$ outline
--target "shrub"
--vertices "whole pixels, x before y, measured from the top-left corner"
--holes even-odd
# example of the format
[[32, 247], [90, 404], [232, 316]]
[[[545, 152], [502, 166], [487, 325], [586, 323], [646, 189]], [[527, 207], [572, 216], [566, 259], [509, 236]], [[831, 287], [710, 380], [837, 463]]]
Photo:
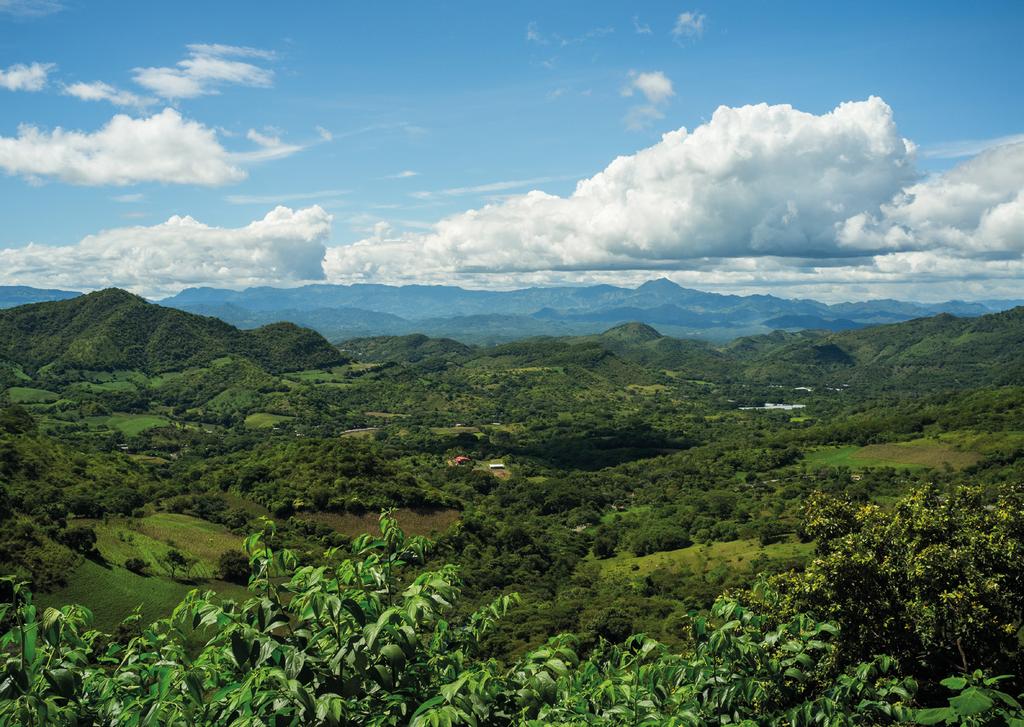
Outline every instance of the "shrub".
[[140, 575], [145, 575], [148, 567], [147, 563], [144, 559], [136, 557], [131, 557], [125, 561], [124, 566], [127, 570]]

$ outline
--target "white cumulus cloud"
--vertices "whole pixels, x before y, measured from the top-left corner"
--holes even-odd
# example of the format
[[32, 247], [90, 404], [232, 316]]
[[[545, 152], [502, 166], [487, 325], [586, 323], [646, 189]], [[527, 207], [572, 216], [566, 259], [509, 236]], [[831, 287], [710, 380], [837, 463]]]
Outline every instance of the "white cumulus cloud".
[[15, 64], [0, 70], [0, 88], [12, 91], [27, 91], [32, 92], [41, 90], [46, 86], [49, 72], [56, 66], [52, 63], [42, 63], [34, 62], [30, 64]]
[[849, 257], [854, 254], [836, 239], [836, 225], [862, 210], [876, 210], [916, 179], [913, 145], [899, 135], [890, 108], [878, 98], [843, 104], [825, 115], [812, 115], [785, 105], [717, 109], [710, 121], [691, 132], [683, 129], [665, 134], [660, 142], [633, 155], [620, 157], [599, 174], [579, 182], [574, 193], [565, 198], [536, 191], [441, 220], [431, 234], [367, 240], [328, 252], [330, 275], [396, 274], [409, 258], [447, 270], [463, 272], [662, 268], [697, 259], [771, 255], [796, 258]]
[[628, 84], [622, 89], [622, 95], [628, 97], [638, 94], [644, 98], [645, 103], [631, 107], [625, 118], [627, 128], [636, 131], [643, 130], [664, 117], [663, 108], [675, 94], [672, 82], [662, 71], [644, 72], [630, 71]]
[[31, 125], [21, 125], [15, 137], [0, 137], [0, 169], [10, 174], [34, 178], [53, 178], [79, 185], [123, 185], [148, 181], [183, 184], [218, 185], [243, 179], [245, 174], [219, 142], [215, 131], [198, 122], [185, 119], [171, 108], [143, 119], [117, 114], [99, 130], [90, 133], [57, 128], [47, 132]]
[[86, 237], [76, 244], [58, 247], [34, 244], [21, 248], [0, 250], [0, 282], [80, 289], [117, 286], [150, 296], [170, 294], [187, 286], [216, 285], [222, 286], [275, 285], [321, 280], [324, 245], [330, 233], [332, 217], [318, 206], [295, 210], [279, 206], [261, 218], [239, 228], [216, 227], [203, 224], [188, 216], [175, 216], [158, 225], [127, 227], [107, 230]]
[[629, 83], [623, 90], [623, 95], [631, 96], [636, 92], [641, 93], [651, 104], [661, 104], [675, 95], [672, 81], [662, 71], [646, 72], [631, 71], [629, 75]]
[[949, 254], [995, 259], [1020, 257], [1024, 251], [1024, 141], [989, 149], [945, 173], [909, 186], [881, 207], [877, 215], [863, 212], [848, 219], [840, 228], [838, 238], [841, 244], [854, 248], [942, 251]]

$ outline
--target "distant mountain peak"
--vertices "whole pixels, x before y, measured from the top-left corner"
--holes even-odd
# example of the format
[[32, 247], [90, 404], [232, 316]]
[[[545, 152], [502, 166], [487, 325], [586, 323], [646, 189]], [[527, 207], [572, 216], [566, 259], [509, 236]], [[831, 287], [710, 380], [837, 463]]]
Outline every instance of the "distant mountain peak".
[[638, 291], [655, 292], [671, 292], [683, 290], [683, 287], [665, 277], [650, 280], [645, 282], [637, 288]]

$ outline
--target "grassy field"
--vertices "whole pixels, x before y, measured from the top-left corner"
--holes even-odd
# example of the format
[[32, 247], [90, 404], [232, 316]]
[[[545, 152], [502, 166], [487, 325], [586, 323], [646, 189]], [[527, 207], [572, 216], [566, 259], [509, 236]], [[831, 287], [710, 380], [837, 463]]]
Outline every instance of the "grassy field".
[[[119, 566], [86, 560], [69, 576], [67, 586], [56, 591], [36, 595], [36, 602], [41, 607], [57, 607], [72, 603], [87, 604], [94, 615], [94, 627], [105, 632], [110, 632], [137, 607], [141, 609], [142, 623], [146, 624], [168, 615], [190, 590], [197, 587], [196, 583], [182, 583], [158, 576], [140, 576]], [[238, 600], [246, 598], [249, 592], [243, 587], [221, 581], [204, 581], [199, 586], [213, 590], [223, 597]]]
[[475, 426], [455, 425], [457, 426], [441, 427], [431, 427], [430, 431], [435, 434], [448, 435], [457, 435], [466, 433], [471, 434], [480, 434], [480, 429]]
[[128, 391], [133, 392], [139, 390], [135, 383], [125, 380], [113, 380], [100, 383], [92, 382], [82, 382], [75, 384], [75, 388], [87, 392], [99, 393], [106, 392], [123, 392]]
[[152, 428], [170, 425], [170, 420], [163, 416], [147, 414], [134, 414], [116, 413], [109, 416], [89, 417], [85, 420], [92, 426], [99, 428], [103, 427], [120, 431], [130, 437]]
[[339, 436], [346, 438], [369, 438], [374, 436], [376, 432], [380, 431], [380, 427], [360, 427], [342, 432]]
[[57, 393], [48, 390], [28, 387], [11, 387], [4, 392], [12, 404], [48, 403], [55, 401], [60, 397]]
[[642, 577], [661, 569], [672, 571], [688, 570], [695, 573], [705, 573], [721, 565], [725, 565], [734, 571], [749, 570], [751, 562], [760, 556], [781, 561], [808, 559], [815, 549], [813, 543], [785, 542], [762, 546], [754, 539], [726, 542], [718, 542], [708, 545], [695, 545], [682, 549], [660, 552], [638, 557], [623, 552], [612, 558], [600, 561], [602, 576], [615, 578], [632, 577]]
[[[458, 520], [460, 513], [455, 509], [415, 510], [401, 507], [395, 514], [400, 524], [408, 535], [429, 535], [442, 533]], [[336, 531], [351, 537], [364, 533], [378, 534], [378, 513], [368, 513], [360, 515], [348, 513], [314, 513], [301, 516], [327, 525]]]
[[247, 416], [245, 420], [245, 425], [247, 428], [260, 429], [268, 429], [282, 423], [292, 421], [294, 417], [263, 412], [257, 412]]
[[983, 454], [1010, 453], [1024, 446], [1024, 431], [1011, 430], [995, 432], [978, 432], [966, 430], [943, 432], [937, 436], [938, 440], [962, 450], [969, 450]]
[[219, 556], [227, 550], [240, 550], [242, 539], [221, 526], [186, 515], [170, 513], [157, 513], [140, 519], [118, 518], [101, 521], [82, 521], [93, 526], [97, 536], [97, 549], [104, 559], [120, 566], [129, 558], [140, 558], [147, 561], [149, 572], [160, 575], [170, 575], [160, 561], [168, 550], [175, 547], [198, 561], [190, 575], [201, 578], [212, 578], [216, 573]]
[[166, 513], [157, 513], [138, 521], [137, 530], [144, 535], [164, 543], [172, 543], [181, 550], [196, 557], [212, 570], [216, 567], [217, 561], [222, 553], [229, 550], [240, 550], [243, 538], [232, 533], [222, 526], [184, 514]]
[[165, 578], [140, 576], [116, 565], [104, 565], [87, 560], [70, 575], [66, 586], [54, 592], [37, 595], [36, 599], [40, 607], [58, 607], [70, 603], [87, 604], [95, 618], [94, 626], [102, 631], [110, 632], [137, 607], [141, 606], [143, 622], [148, 623], [169, 613], [193, 586], [175, 582]]
[[957, 470], [978, 462], [983, 457], [979, 452], [956, 448], [950, 443], [928, 439], [920, 439], [906, 442], [860, 446], [829, 447], [808, 452], [804, 459], [808, 466], [848, 467], [854, 469], [877, 467], [890, 467], [906, 469], [942, 468], [947, 464]]

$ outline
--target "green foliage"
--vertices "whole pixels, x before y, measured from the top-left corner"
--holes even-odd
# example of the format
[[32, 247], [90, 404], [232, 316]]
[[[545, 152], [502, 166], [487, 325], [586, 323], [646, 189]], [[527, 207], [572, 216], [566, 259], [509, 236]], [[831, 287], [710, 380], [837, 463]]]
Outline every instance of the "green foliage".
[[[275, 548], [277, 533], [271, 522], [245, 541], [252, 569], [251, 597], [243, 603], [217, 603], [208, 592], [192, 591], [167, 619], [139, 629], [125, 642], [105, 640], [88, 626], [92, 614], [78, 606], [46, 609], [41, 615], [25, 587], [11, 578], [0, 580], [5, 596], [0, 618], [9, 628], [0, 640], [0, 723], [26, 725], [223, 725], [229, 724], [406, 725], [698, 725], [728, 723], [802, 726], [907, 723], [1017, 724], [1024, 716], [1015, 698], [995, 688], [1003, 678], [949, 678], [942, 684], [957, 692], [946, 707], [919, 709], [916, 682], [899, 674], [896, 661], [884, 656], [837, 671], [838, 627], [800, 614], [781, 624], [723, 598], [708, 615], [691, 618], [691, 649], [675, 655], [655, 641], [636, 635], [621, 645], [602, 644], [586, 659], [577, 654], [572, 637], [559, 636], [505, 668], [478, 655], [477, 645], [516, 601], [507, 595], [462, 619], [452, 620], [460, 589], [455, 569], [449, 566], [411, 576], [409, 567], [424, 560], [428, 542], [404, 534], [389, 513], [381, 515], [379, 537], [362, 536], [353, 543], [351, 558], [332, 550], [322, 566], [299, 566], [291, 552]], [[202, 629], [210, 637], [197, 652], [185, 648], [188, 629]]]
[[818, 554], [803, 574], [778, 577], [788, 594], [792, 611], [808, 610], [844, 624], [845, 651], [854, 659], [881, 652], [900, 656], [906, 669], [931, 676], [957, 669], [966, 671], [981, 668], [996, 670], [1015, 668], [1024, 654], [1017, 636], [1024, 624], [1024, 497], [1024, 487], [1018, 484], [989, 489], [963, 486], [946, 493], [933, 486], [922, 487], [899, 501], [890, 512], [873, 505], [857, 506], [846, 500], [817, 496], [810, 499], [804, 533], [818, 542]]
[[230, 582], [244, 585], [248, 583], [249, 575], [249, 559], [242, 553], [238, 551], [225, 551], [218, 560], [218, 573], [222, 579]]
[[948, 698], [948, 706], [916, 710], [913, 716], [916, 723], [926, 725], [943, 724], [971, 726], [1006, 724], [1010, 727], [1022, 727], [1024, 720], [1021, 703], [1010, 695], [995, 688], [1011, 676], [987, 677], [978, 669], [966, 677], [952, 677], [942, 680], [941, 685], [956, 694]]

